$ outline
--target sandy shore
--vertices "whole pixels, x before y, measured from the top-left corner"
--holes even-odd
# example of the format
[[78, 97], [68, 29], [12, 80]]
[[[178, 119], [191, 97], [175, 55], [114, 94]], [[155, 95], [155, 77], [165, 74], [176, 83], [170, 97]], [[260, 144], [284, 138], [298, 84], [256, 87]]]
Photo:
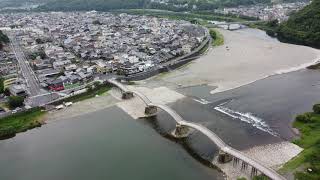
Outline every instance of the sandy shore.
[[220, 92], [242, 86], [275, 74], [284, 73], [300, 69], [315, 63], [316, 61], [320, 59], [320, 51], [312, 48], [282, 43], [263, 35], [263, 31], [250, 29], [244, 29], [246, 30], [233, 31], [219, 30], [225, 36], [225, 45], [216, 48], [212, 48], [207, 54], [196, 60], [188, 66], [164, 75], [160, 75], [155, 79], [164, 81], [169, 84], [173, 84], [183, 86], [192, 86], [206, 84], [216, 87], [211, 93]]
[[[266, 166], [271, 168], [275, 170], [279, 170], [282, 166], [285, 163], [299, 154], [302, 150], [303, 149], [296, 145], [289, 142], [282, 142], [278, 143], [261, 146], [257, 146], [244, 151], [243, 152], [243, 153], [256, 160], [260, 162]], [[241, 161], [239, 164], [235, 165], [231, 161], [230, 163], [222, 164], [218, 163], [217, 158], [213, 160], [213, 164], [214, 164], [218, 167], [226, 174], [227, 178], [231, 180], [235, 180], [239, 177], [245, 177], [250, 180], [251, 168], [249, 168], [243, 171], [239, 170], [241, 169]]]
[[[145, 87], [137, 87], [131, 86], [130, 89], [143, 93], [151, 102], [159, 104], [166, 104], [173, 103], [180, 99], [184, 98], [185, 96], [166, 87], [149, 88]], [[134, 97], [134, 98], [124, 101], [117, 103], [117, 106], [130, 115], [133, 119], [137, 119], [146, 115], [144, 113], [146, 105], [139, 97]], [[115, 91], [112, 94], [116, 97], [118, 96]]]
[[70, 107], [60, 110], [54, 111], [50, 111], [47, 116], [47, 120], [46, 122], [54, 121], [64, 119], [70, 119], [70, 118], [90, 113], [107, 108], [112, 106], [116, 104], [119, 100], [108, 94], [106, 94], [101, 96], [89, 99], [75, 103]]

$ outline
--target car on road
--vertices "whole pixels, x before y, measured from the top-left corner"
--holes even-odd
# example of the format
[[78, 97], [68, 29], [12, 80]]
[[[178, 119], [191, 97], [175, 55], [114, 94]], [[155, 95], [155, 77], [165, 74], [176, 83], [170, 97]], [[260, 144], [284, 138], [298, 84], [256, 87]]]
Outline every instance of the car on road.
[[6, 112], [4, 108], [0, 107], [0, 113], [2, 113]]

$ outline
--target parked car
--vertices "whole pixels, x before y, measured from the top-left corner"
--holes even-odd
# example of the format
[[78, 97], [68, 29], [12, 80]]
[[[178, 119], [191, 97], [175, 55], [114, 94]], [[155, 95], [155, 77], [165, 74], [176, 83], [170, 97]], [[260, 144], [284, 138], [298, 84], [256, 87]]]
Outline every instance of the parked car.
[[4, 108], [0, 107], [0, 113], [2, 113], [6, 112]]

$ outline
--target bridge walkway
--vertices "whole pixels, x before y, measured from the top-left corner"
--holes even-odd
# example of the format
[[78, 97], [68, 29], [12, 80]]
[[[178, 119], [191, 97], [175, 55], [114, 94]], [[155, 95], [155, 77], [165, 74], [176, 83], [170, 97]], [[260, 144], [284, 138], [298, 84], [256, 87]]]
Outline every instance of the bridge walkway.
[[208, 137], [211, 141], [217, 145], [219, 149], [228, 154], [243, 161], [244, 162], [255, 168], [268, 177], [274, 180], [284, 180], [286, 179], [272, 169], [263, 165], [263, 163], [253, 159], [226, 144], [221, 138], [209, 129], [206, 127], [200, 124], [192, 122], [185, 121], [178, 113], [168, 106], [163, 104], [152, 103], [152, 101], [146, 96], [142, 93], [137, 91], [132, 91], [128, 90], [125, 86], [120, 83], [116, 82], [118, 83], [114, 83], [115, 85], [120, 84], [119, 88], [123, 90], [127, 90], [135, 94], [144, 101], [147, 106], [155, 106], [167, 112], [177, 123], [177, 124], [195, 129], [199, 131]]

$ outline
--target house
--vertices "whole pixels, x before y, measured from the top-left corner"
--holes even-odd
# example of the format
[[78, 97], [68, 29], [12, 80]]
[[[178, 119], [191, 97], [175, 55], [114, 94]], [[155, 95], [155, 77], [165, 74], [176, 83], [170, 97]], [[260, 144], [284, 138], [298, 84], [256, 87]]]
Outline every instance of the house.
[[53, 62], [53, 68], [56, 69], [63, 69], [65, 65], [70, 64], [71, 64], [71, 61], [69, 60], [65, 60], [63, 61], [57, 61]]
[[16, 74], [18, 71], [19, 67], [17, 63], [16, 62], [8, 61], [4, 61], [6, 62], [1, 62], [0, 65], [0, 74], [3, 75]]
[[105, 73], [113, 71], [112, 70], [112, 66], [110, 64], [100, 60], [98, 61], [96, 61], [96, 69], [97, 73], [105, 74]]
[[57, 79], [52, 81], [47, 84], [49, 84], [48, 88], [53, 91], [59, 91], [64, 90], [63, 80], [60, 78]]
[[14, 95], [15, 96], [20, 96], [24, 97], [27, 96], [26, 89], [27, 88], [23, 85], [18, 85], [16, 84], [9, 87], [10, 94]]

